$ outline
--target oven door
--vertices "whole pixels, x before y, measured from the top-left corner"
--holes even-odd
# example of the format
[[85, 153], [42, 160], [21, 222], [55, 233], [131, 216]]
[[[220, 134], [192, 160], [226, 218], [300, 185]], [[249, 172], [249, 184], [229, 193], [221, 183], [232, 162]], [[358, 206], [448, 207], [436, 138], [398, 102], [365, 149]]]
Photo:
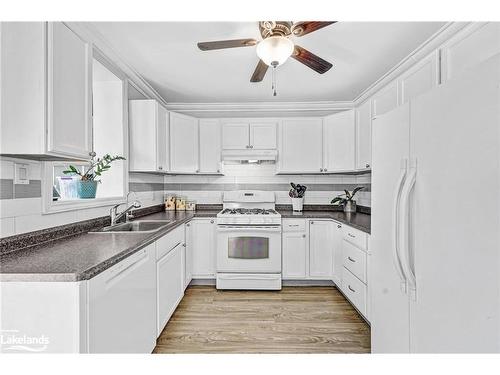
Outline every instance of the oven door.
[[281, 226], [244, 226], [218, 225], [217, 230], [217, 272], [254, 273], [281, 273]]

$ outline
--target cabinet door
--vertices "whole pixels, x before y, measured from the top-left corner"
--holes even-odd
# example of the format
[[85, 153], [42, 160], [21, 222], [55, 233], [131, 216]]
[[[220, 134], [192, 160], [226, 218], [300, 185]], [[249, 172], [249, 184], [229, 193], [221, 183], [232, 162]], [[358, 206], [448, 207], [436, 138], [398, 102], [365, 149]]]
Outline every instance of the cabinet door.
[[416, 97], [428, 91], [437, 86], [438, 82], [438, 52], [433, 52], [403, 74], [399, 79], [399, 89], [401, 97], [401, 103], [403, 104]]
[[334, 221], [318, 220], [311, 220], [309, 224], [309, 274], [310, 278], [331, 280], [332, 267], [333, 261], [333, 253], [332, 249], [334, 225]]
[[185, 278], [184, 289], [188, 286], [192, 279], [193, 261], [193, 236], [192, 223], [186, 223], [185, 226], [185, 244], [184, 242], [185, 250]]
[[157, 133], [156, 137], [157, 149], [157, 161], [156, 170], [166, 172], [169, 170], [169, 154], [168, 150], [169, 146], [169, 120], [168, 111], [162, 106], [157, 103], [157, 110], [156, 127]]
[[191, 222], [192, 230], [192, 238], [193, 266], [192, 270], [193, 278], [213, 278], [215, 275], [215, 255], [216, 227], [214, 219], [196, 219]]
[[276, 149], [277, 144], [276, 143], [277, 139], [276, 135], [277, 129], [277, 124], [274, 122], [252, 122], [250, 125], [250, 145], [252, 149]]
[[371, 167], [371, 101], [368, 100], [356, 109], [356, 169], [360, 170], [363, 169], [367, 169]]
[[398, 81], [394, 80], [386, 86], [376, 93], [372, 100], [372, 105], [373, 117], [375, 117], [390, 111], [398, 106], [398, 87], [397, 82]]
[[199, 119], [199, 153], [200, 151], [199, 169], [201, 173], [220, 173], [221, 151], [220, 143], [221, 139], [220, 125], [218, 120], [210, 119]]
[[158, 170], [157, 162], [160, 153], [157, 149], [161, 143], [158, 139], [159, 132], [157, 127], [158, 111], [158, 103], [154, 100], [129, 100], [129, 165], [130, 171], [153, 172]]
[[244, 150], [250, 147], [249, 132], [249, 125], [246, 121], [244, 122], [227, 122], [222, 125], [222, 148], [226, 150]]
[[175, 248], [170, 251], [157, 262], [157, 336], [159, 336], [181, 300], [183, 296], [184, 288], [184, 284], [182, 266], [182, 244], [178, 244]]
[[353, 171], [355, 167], [355, 127], [354, 110], [349, 110], [325, 117], [324, 124], [324, 139], [325, 151], [324, 172]]
[[198, 122], [196, 118], [171, 112], [170, 115], [170, 168], [171, 172], [184, 173], [196, 173], [198, 170]]
[[279, 154], [279, 173], [318, 173], [322, 171], [323, 137], [323, 122], [321, 118], [298, 118], [294, 119], [284, 119], [280, 125]]
[[307, 275], [307, 237], [305, 232], [285, 232], [282, 236], [282, 273], [283, 279], [306, 279]]
[[60, 22], [51, 22], [48, 26], [48, 56], [47, 89], [48, 151], [59, 154], [87, 159], [92, 149], [91, 90], [92, 92], [91, 47], [64, 24]]
[[340, 290], [342, 286], [342, 279], [343, 257], [343, 249], [342, 245], [343, 241], [342, 224], [334, 222], [333, 225], [332, 241], [333, 261], [332, 276], [332, 280], [336, 285]]

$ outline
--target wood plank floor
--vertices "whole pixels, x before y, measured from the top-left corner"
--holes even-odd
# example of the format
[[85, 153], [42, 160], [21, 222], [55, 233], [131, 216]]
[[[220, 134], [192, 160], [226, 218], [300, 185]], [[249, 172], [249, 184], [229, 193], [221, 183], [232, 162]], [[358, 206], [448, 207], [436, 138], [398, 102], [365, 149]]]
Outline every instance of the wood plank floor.
[[208, 286], [193, 286], [188, 288], [182, 301], [158, 339], [154, 353], [370, 353], [370, 328], [347, 301], [339, 291], [333, 287], [285, 287], [280, 291], [220, 291]]

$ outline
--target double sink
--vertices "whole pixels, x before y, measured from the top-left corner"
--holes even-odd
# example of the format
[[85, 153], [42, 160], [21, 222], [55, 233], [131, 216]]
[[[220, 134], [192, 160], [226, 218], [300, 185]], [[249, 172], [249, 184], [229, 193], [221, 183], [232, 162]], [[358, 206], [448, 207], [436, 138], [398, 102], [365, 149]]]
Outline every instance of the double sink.
[[142, 233], [155, 232], [160, 230], [164, 228], [174, 221], [171, 220], [139, 220], [135, 221], [127, 222], [105, 227], [92, 233], [128, 233], [132, 232], [137, 233], [137, 232]]

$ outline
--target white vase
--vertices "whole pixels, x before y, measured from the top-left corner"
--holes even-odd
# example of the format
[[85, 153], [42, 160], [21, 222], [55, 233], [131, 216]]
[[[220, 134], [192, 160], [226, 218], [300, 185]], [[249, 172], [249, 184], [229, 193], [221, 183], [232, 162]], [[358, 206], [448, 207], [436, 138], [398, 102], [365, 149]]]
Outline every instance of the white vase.
[[303, 204], [304, 198], [291, 198], [292, 203], [292, 207], [293, 211], [300, 212], [302, 212], [303, 208]]

